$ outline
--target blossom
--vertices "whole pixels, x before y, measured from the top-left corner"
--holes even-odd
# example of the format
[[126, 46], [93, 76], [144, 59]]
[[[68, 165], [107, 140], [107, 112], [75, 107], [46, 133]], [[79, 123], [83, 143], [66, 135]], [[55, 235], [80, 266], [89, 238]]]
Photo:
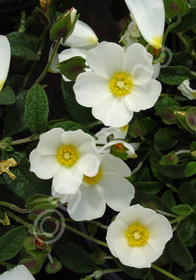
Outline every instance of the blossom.
[[182, 94], [183, 95], [189, 99], [191, 100], [196, 99], [196, 89], [192, 89], [190, 86], [190, 82], [187, 78], [187, 80], [183, 81], [184, 82], [180, 84], [177, 88]]
[[41, 135], [37, 146], [30, 154], [30, 171], [34, 172], [36, 176], [42, 179], [48, 179], [53, 178], [52, 187], [55, 191], [61, 194], [75, 194], [81, 183], [83, 178], [83, 174], [87, 176], [93, 176], [97, 174], [99, 167], [100, 159], [95, 150], [95, 142], [94, 138], [80, 129], [75, 131], [65, 131], [61, 128], [54, 128], [49, 131]]
[[126, 126], [133, 116], [133, 112], [138, 112], [152, 107], [157, 100], [161, 92], [161, 84], [152, 78], [153, 72], [154, 74], [152, 63], [152, 55], [147, 52], [144, 46], [138, 43], [133, 44], [128, 47], [126, 51], [118, 44], [107, 42], [102, 42], [96, 47], [88, 51], [86, 59], [91, 71], [82, 73], [77, 76], [76, 81], [73, 88], [74, 90], [77, 102], [82, 105], [88, 107], [92, 107], [92, 113], [94, 117], [102, 121], [106, 126], [121, 127]]
[[99, 170], [95, 176], [91, 177], [84, 175], [82, 183], [80, 187], [75, 195], [66, 196], [60, 195], [53, 190], [53, 196], [59, 196], [61, 202], [63, 203], [68, 202], [68, 212], [71, 218], [77, 221], [88, 220], [95, 219], [101, 217], [104, 213], [106, 208], [106, 204], [115, 211], [119, 211], [126, 207], [130, 205], [131, 200], [134, 198], [135, 190], [132, 184], [125, 178], [131, 175], [131, 172], [128, 166], [122, 160], [111, 155], [105, 155], [102, 160], [100, 164]]
[[142, 35], [147, 42], [151, 45], [158, 49], [162, 47], [162, 41], [165, 23], [165, 12], [163, 0], [144, 0], [140, 1], [136, 0], [125, 0], [126, 4], [133, 16]]
[[[70, 48], [63, 50], [58, 56], [58, 58], [59, 62], [62, 62], [67, 60], [73, 57], [77, 56], [84, 57], [82, 58], [86, 59], [87, 50], [80, 48], [82, 49], [76, 48]], [[67, 82], [72, 81], [65, 76], [65, 75], [62, 75], [63, 80]]]
[[7, 271], [0, 275], [0, 279], [3, 280], [35, 280], [35, 279], [29, 271], [24, 265], [19, 265], [17, 266], [12, 269]]
[[171, 224], [163, 215], [157, 214], [154, 210], [147, 208], [142, 207], [142, 206], [138, 204], [136, 205], [130, 206], [122, 210], [116, 217], [114, 221], [109, 225], [106, 238], [107, 243], [112, 254], [117, 258], [125, 265], [137, 268], [144, 268], [151, 267], [151, 263], [152, 263], [162, 255], [165, 245], [173, 236]]
[[139, 31], [138, 27], [135, 21], [133, 19], [129, 24], [127, 28], [121, 38], [120, 41], [121, 42], [124, 44], [124, 48], [126, 49], [132, 44], [138, 42], [138, 38], [139, 39], [141, 35]]
[[71, 35], [66, 39], [64, 43], [62, 41], [61, 43], [62, 45], [75, 48], [82, 48], [93, 45], [96, 45], [98, 41], [98, 39], [95, 33], [91, 28], [91, 27], [82, 21], [81, 20], [77, 20], [73, 31]]
[[11, 51], [9, 42], [6, 36], [0, 35], [0, 91], [1, 91], [5, 82], [7, 77], [10, 64], [11, 56]]
[[95, 134], [96, 142], [98, 144], [105, 144], [111, 139], [107, 139], [111, 137], [112, 141], [114, 139], [125, 139], [126, 136], [128, 131], [128, 125], [121, 127], [118, 128], [114, 127], [105, 127], [103, 128]]

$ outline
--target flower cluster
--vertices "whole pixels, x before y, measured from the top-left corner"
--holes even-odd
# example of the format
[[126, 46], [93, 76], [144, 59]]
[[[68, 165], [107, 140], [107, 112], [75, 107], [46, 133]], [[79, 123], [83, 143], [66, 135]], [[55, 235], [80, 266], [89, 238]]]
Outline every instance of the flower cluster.
[[[62, 269], [62, 263], [75, 272], [84, 273], [92, 273], [82, 280], [99, 279], [105, 274], [116, 271], [116, 268], [105, 269], [111, 263], [134, 279], [154, 279], [159, 275], [150, 270], [152, 268], [172, 279], [190, 279], [194, 274], [194, 263], [190, 248], [195, 245], [195, 205], [196, 193], [195, 186], [196, 162], [196, 109], [193, 102], [196, 98], [194, 79], [196, 75], [193, 62], [196, 58], [194, 47], [194, 28], [187, 25], [189, 15], [194, 23], [196, 5], [194, 1], [132, 0], [124, 0], [124, 8], [130, 16], [120, 23], [122, 31], [118, 42], [101, 41], [91, 27], [79, 19], [76, 9], [72, 8], [62, 13], [55, 9], [54, 1], [40, 0], [30, 17], [22, 11], [19, 30], [0, 37], [0, 124], [1, 128], [0, 151], [0, 182], [1, 190], [0, 213], [0, 243], [0, 265], [6, 266], [8, 270], [0, 275], [0, 280], [34, 280], [33, 274], [39, 273], [47, 258], [46, 273], [55, 273]], [[84, 252], [86, 245], [80, 246], [73, 243], [75, 236], [62, 235], [69, 230], [97, 244]], [[42, 32], [39, 39], [36, 35], [31, 36], [27, 31], [32, 22], [42, 24]], [[41, 68], [45, 59], [46, 66], [34, 82], [30, 79], [37, 63]], [[53, 118], [53, 114], [48, 114], [56, 105], [62, 104], [63, 114], [57, 109], [59, 118]], [[55, 93], [53, 103], [47, 95], [50, 82]], [[13, 268], [8, 262], [17, 256], [20, 264]], [[52, 42], [45, 54], [45, 41], [47, 34]], [[20, 69], [14, 77], [15, 63], [18, 65], [18, 59], [22, 61]], [[13, 203], [24, 204], [22, 209]], [[182, 41], [182, 46], [176, 47], [178, 41]], [[12, 56], [14, 68], [9, 65]], [[171, 261], [168, 273], [163, 267], [167, 267]], [[43, 80], [47, 74], [51, 80]], [[167, 41], [167, 36], [171, 36], [171, 42]], [[166, 18], [167, 29], [164, 34]], [[26, 138], [19, 139], [22, 134]], [[58, 241], [53, 250], [53, 244]], [[60, 87], [58, 82], [61, 77]]]

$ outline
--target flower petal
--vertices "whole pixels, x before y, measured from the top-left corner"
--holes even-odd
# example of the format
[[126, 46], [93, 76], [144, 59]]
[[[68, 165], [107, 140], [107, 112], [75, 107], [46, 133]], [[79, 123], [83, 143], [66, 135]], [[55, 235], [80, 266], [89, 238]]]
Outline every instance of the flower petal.
[[163, 0], [144, 0], [140, 1], [136, 0], [125, 0], [126, 3], [129, 9], [133, 15], [135, 20], [142, 35], [148, 43], [155, 47], [156, 48], [161, 48], [162, 44], [162, 39], [164, 30], [165, 20], [165, 11], [164, 7]]
[[135, 112], [140, 112], [138, 111], [148, 109], [154, 106], [160, 95], [162, 87], [160, 82], [152, 79], [150, 81], [142, 86], [135, 86], [132, 93], [126, 96], [125, 95], [125, 100], [127, 107], [131, 110]]
[[72, 33], [64, 43], [62, 43], [62, 45], [71, 47], [75, 48], [84, 47], [89, 45], [93, 45], [97, 43], [98, 41], [98, 39], [95, 33], [91, 28], [90, 26], [78, 19], [75, 25], [74, 30]]
[[60, 169], [61, 167], [59, 163], [57, 161], [54, 155], [43, 155], [39, 153], [37, 149], [34, 149], [30, 154], [30, 171], [35, 173], [37, 177], [41, 178], [42, 179], [49, 179], [53, 177]]
[[52, 184], [52, 188], [53, 188], [55, 192], [62, 194], [68, 195], [71, 194], [75, 194], [80, 186], [81, 183], [83, 178], [83, 174], [78, 169], [76, 165], [71, 168], [63, 168], [63, 166], [55, 176], [54, 176]]
[[125, 53], [122, 47], [119, 45], [115, 43], [107, 42], [102, 42], [96, 47], [88, 51], [87, 56], [87, 62], [91, 69], [91, 70], [96, 72], [105, 77], [110, 78], [115, 72], [122, 71], [125, 69], [126, 58]]
[[94, 117], [100, 120], [107, 126], [120, 127], [124, 126], [129, 123], [133, 116], [133, 112], [129, 111], [124, 100], [124, 98], [115, 98], [111, 96], [111, 97], [106, 100], [105, 102], [101, 103], [96, 106], [92, 108], [92, 113]]
[[77, 161], [78, 168], [80, 171], [81, 172], [87, 176], [91, 177], [95, 176], [98, 172], [100, 163], [100, 156], [99, 158], [96, 154], [88, 153], [90, 154], [86, 154], [80, 158], [78, 162]]
[[79, 146], [86, 142], [90, 143], [89, 144], [89, 146], [93, 144], [95, 145], [95, 140], [92, 136], [87, 133], [84, 132], [80, 129], [73, 131], [64, 131], [62, 135], [61, 134], [61, 138], [64, 144], [71, 144], [78, 148], [79, 148]]
[[118, 174], [124, 176], [122, 177], [127, 177], [131, 175], [131, 171], [127, 164], [122, 160], [121, 159], [116, 157], [112, 155], [105, 155], [101, 163], [102, 168], [106, 174]]
[[7, 271], [2, 274], [1, 273], [0, 279], [3, 280], [12, 280], [10, 279], [15, 280], [35, 280], [35, 279], [31, 273], [29, 271], [24, 265], [19, 265], [17, 266], [12, 269]]
[[104, 199], [98, 187], [96, 186], [88, 186], [90, 187], [81, 186], [76, 195], [69, 201], [68, 202], [68, 212], [71, 218], [77, 221], [90, 220], [91, 220], [102, 217], [104, 213], [106, 208]]
[[91, 72], [85, 72], [87, 73], [82, 73], [77, 76], [76, 81], [73, 87], [75, 94], [77, 102], [82, 105], [88, 107], [92, 107], [97, 105], [103, 102], [109, 98], [110, 98], [111, 94], [108, 87], [108, 79], [100, 76], [95, 73]]
[[61, 136], [64, 132], [65, 131], [61, 128], [54, 128], [40, 135], [40, 139], [36, 149], [40, 153], [38, 154], [47, 155], [56, 155], [57, 150], [62, 144], [63, 146], [63, 140], [62, 142]]
[[99, 186], [100, 184], [105, 199], [108, 206], [114, 210], [116, 211], [120, 211], [125, 208], [129, 206], [132, 199], [134, 198], [135, 190], [132, 184], [127, 180], [123, 177], [116, 175], [105, 175], [103, 171], [103, 176], [99, 182]]
[[10, 64], [11, 56], [11, 51], [9, 42], [6, 36], [0, 35], [0, 92], [1, 90], [2, 89], [7, 77]]

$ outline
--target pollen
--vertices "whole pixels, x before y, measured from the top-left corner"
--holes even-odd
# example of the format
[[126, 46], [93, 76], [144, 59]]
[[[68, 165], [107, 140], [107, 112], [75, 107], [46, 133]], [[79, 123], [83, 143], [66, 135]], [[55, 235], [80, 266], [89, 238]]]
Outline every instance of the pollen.
[[162, 36], [155, 36], [152, 38], [151, 45], [153, 46], [157, 49], [160, 49], [162, 46], [162, 38], [163, 40]]
[[61, 165], [67, 167], [65, 168], [69, 168], [71, 167], [77, 162], [80, 157], [80, 155], [78, 151], [74, 145], [62, 145], [64, 146], [60, 146], [57, 152], [56, 156], [57, 160]]
[[127, 95], [131, 93], [133, 86], [133, 81], [131, 75], [125, 72], [116, 72], [112, 77], [109, 82], [109, 88], [112, 94], [116, 97], [122, 97]]
[[129, 246], [134, 247], [140, 247], [145, 246], [149, 237], [149, 232], [147, 228], [143, 225], [139, 223], [133, 223], [133, 224], [129, 226], [125, 233], [126, 239], [127, 237], [127, 241], [129, 245]]
[[83, 182], [84, 182], [88, 185], [93, 185], [97, 184], [97, 182], [101, 179], [102, 175], [102, 171], [101, 167], [99, 167], [99, 171], [98, 172], [95, 176], [91, 177], [89, 177], [85, 175], [83, 175]]

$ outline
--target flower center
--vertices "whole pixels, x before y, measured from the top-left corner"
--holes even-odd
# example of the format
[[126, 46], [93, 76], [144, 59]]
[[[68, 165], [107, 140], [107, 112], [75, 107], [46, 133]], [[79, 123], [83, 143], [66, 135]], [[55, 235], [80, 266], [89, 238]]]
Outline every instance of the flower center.
[[126, 231], [125, 233], [129, 246], [134, 247], [140, 247], [145, 246], [149, 237], [149, 233], [146, 227], [142, 225], [139, 223], [135, 223], [131, 225], [130, 225]]
[[87, 175], [83, 175], [83, 182], [84, 182], [89, 185], [93, 185], [97, 184], [97, 182], [101, 179], [102, 175], [102, 171], [101, 167], [99, 167], [99, 171], [98, 172], [95, 176], [91, 177], [85, 176]]
[[72, 167], [78, 160], [80, 156], [78, 150], [74, 147], [76, 146], [70, 145], [62, 145], [64, 146], [60, 146], [57, 152], [56, 157], [58, 162], [62, 165], [68, 168]]
[[133, 81], [131, 75], [127, 73], [123, 72], [116, 72], [112, 77], [109, 82], [109, 87], [112, 93], [115, 97], [121, 97], [131, 93], [132, 87], [133, 89]]

